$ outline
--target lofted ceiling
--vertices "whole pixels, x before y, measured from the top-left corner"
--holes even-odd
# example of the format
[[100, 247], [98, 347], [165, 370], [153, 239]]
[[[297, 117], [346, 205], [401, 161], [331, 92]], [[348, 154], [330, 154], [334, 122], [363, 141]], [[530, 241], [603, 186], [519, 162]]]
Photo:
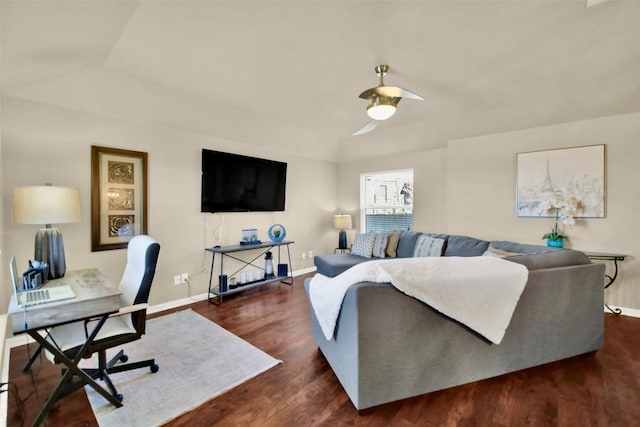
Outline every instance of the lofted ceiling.
[[[353, 1], [213, 1], [4, 1], [0, 2], [1, 24], [2, 95], [143, 123], [160, 124], [250, 144], [274, 146], [304, 157], [340, 161], [441, 147], [452, 139], [640, 111], [640, 2], [636, 0], [612, 0], [585, 8], [585, 0]], [[377, 84], [374, 66], [386, 62], [391, 68], [384, 82], [421, 94], [425, 101], [403, 100], [396, 115], [368, 134], [355, 137], [351, 134], [367, 122], [366, 101], [357, 98], [360, 92]]]

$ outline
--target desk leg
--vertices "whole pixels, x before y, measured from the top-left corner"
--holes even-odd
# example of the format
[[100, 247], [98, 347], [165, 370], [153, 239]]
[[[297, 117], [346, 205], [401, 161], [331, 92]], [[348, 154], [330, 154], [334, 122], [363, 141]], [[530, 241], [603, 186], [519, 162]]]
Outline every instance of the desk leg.
[[23, 368], [23, 372], [25, 372], [29, 371], [32, 365], [37, 359], [41, 353], [43, 348], [40, 344], [37, 349], [28, 361], [24, 366]]
[[38, 426], [43, 422], [51, 408], [57, 400], [65, 395], [67, 390], [67, 386], [72, 386], [71, 380], [74, 374], [80, 377], [82, 382], [89, 385], [116, 407], [122, 407], [122, 403], [101, 386], [78, 366], [79, 362], [86, 354], [89, 347], [104, 324], [109, 315], [104, 315], [93, 330], [73, 360], [64, 355], [58, 348], [43, 337], [35, 330], [28, 332], [30, 336], [44, 348], [53, 353], [57, 359], [61, 360], [64, 365], [68, 368], [45, 403], [33, 425]]

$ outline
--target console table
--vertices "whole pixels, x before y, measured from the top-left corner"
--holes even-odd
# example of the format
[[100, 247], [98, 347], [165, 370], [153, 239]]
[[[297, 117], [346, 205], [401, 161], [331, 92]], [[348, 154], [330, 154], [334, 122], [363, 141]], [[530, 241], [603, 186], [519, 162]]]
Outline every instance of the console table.
[[[604, 287], [606, 289], [614, 283], [617, 277], [618, 273], [618, 261], [624, 261], [627, 255], [623, 254], [610, 253], [598, 252], [593, 252], [585, 251], [584, 253], [592, 260], [612, 261], [614, 264], [614, 272], [612, 276], [605, 274], [605, 278], [608, 280]], [[618, 315], [622, 313], [622, 310], [618, 308], [613, 310], [609, 305], [605, 304], [605, 307], [614, 314]]]
[[[293, 280], [290, 250], [289, 246], [294, 243], [293, 241], [284, 240], [277, 242], [264, 242], [256, 244], [220, 246], [216, 246], [204, 249], [208, 252], [212, 252], [211, 266], [208, 291], [208, 300], [213, 303], [222, 304], [223, 296], [236, 293], [275, 282], [286, 283], [284, 284], [293, 285]], [[264, 264], [260, 265], [253, 264], [259, 259], [262, 259], [266, 252], [270, 251], [274, 248], [277, 248], [277, 263], [274, 267], [275, 278], [271, 279], [258, 279], [245, 283], [237, 283], [237, 287], [231, 289], [230, 279], [247, 268], [252, 267], [256, 268], [264, 272]], [[214, 283], [214, 272], [215, 268], [216, 254], [218, 254], [220, 259], [220, 276], [225, 275], [224, 268], [224, 261], [226, 256], [240, 263], [240, 267], [227, 276], [228, 280], [226, 290], [222, 287], [219, 279], [217, 287]], [[279, 266], [283, 264], [281, 259], [281, 251], [282, 247], [286, 247], [287, 262], [283, 265], [286, 265], [286, 274], [280, 275], [282, 272]], [[258, 251], [257, 255], [253, 256], [250, 260], [239, 258], [236, 254], [237, 252]]]

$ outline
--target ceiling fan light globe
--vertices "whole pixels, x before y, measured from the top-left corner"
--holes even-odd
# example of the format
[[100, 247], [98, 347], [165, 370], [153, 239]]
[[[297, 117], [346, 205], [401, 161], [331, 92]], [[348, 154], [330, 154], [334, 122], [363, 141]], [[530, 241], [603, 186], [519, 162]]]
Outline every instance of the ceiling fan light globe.
[[367, 111], [369, 117], [375, 120], [385, 120], [393, 116], [396, 111], [396, 107], [393, 105], [377, 104], [373, 104], [368, 106]]

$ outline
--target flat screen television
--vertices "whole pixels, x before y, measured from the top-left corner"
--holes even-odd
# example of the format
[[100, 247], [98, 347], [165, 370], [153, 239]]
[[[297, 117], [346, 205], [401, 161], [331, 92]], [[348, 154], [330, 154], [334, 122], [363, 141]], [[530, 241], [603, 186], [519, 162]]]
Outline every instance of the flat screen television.
[[202, 149], [202, 156], [201, 212], [243, 212], [266, 211], [284, 211], [285, 205], [287, 163], [210, 150]]

